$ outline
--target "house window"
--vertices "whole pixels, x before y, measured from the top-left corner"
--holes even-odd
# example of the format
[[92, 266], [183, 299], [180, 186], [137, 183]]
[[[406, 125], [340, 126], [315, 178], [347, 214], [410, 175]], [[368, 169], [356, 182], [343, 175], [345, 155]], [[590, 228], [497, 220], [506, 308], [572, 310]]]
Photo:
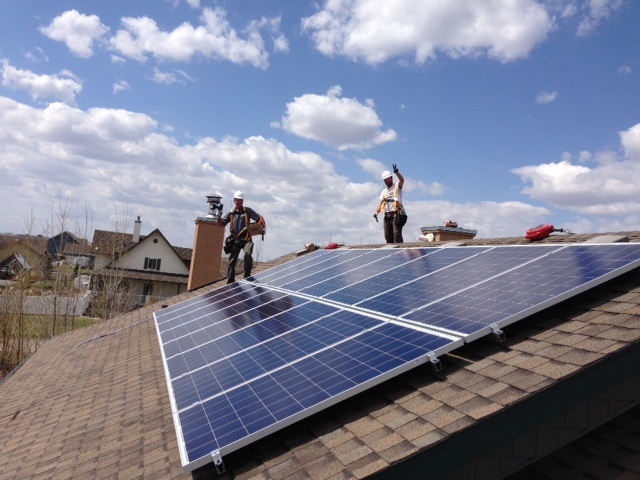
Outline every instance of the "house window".
[[154, 259], [146, 257], [145, 256], [144, 265], [144, 269], [158, 270], [159, 272], [161, 263], [161, 259]]

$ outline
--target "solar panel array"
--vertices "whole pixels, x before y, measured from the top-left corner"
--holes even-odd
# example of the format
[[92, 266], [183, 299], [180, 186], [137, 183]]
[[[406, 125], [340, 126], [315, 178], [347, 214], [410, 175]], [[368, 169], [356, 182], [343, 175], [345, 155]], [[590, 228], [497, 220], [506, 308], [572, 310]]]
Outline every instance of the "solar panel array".
[[491, 332], [500, 334], [503, 327], [619, 275], [640, 265], [640, 243], [437, 248], [321, 250], [243, 280], [154, 313], [184, 469], [191, 470], [212, 461], [220, 464], [222, 456], [429, 360], [437, 364], [437, 357]]

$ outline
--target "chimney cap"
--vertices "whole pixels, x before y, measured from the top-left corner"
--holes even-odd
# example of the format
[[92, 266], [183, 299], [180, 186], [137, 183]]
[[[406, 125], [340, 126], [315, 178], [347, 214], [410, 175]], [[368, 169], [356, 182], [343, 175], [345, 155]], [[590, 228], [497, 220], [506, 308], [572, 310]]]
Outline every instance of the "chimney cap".
[[223, 197], [223, 195], [217, 191], [211, 194], [207, 195], [206, 194], [207, 201], [208, 203], [215, 202], [213, 203], [218, 203]]

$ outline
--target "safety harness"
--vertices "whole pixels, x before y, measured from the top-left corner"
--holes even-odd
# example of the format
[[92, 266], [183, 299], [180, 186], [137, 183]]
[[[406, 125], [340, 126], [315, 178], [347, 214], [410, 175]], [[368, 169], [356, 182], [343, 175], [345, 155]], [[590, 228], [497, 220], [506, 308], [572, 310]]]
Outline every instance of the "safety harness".
[[[393, 201], [392, 212], [396, 213], [400, 213], [402, 210], [402, 204], [398, 200], [398, 185], [395, 183], [393, 193]], [[382, 213], [382, 214], [386, 213], [386, 204], [388, 200], [386, 197], [381, 200], [377, 213]]]
[[[231, 237], [234, 239], [246, 240], [250, 240], [251, 236], [248, 228], [249, 222], [249, 216], [247, 210], [243, 208], [244, 212], [243, 213], [245, 217], [245, 225], [243, 229]], [[235, 220], [236, 210], [234, 209], [230, 215], [230, 225], [235, 228]], [[244, 236], [244, 238], [240, 237]]]

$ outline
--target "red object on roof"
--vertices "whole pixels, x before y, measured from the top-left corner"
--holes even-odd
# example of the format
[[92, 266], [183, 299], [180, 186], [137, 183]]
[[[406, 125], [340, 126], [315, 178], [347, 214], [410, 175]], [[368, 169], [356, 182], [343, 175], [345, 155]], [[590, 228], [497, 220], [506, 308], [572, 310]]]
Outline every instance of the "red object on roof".
[[552, 231], [557, 231], [553, 225], [547, 224], [542, 224], [535, 227], [528, 229], [526, 233], [525, 238], [526, 238], [532, 241], [539, 240], [543, 239], [549, 236]]
[[330, 243], [324, 248], [327, 249], [336, 249], [340, 246], [336, 243]]

